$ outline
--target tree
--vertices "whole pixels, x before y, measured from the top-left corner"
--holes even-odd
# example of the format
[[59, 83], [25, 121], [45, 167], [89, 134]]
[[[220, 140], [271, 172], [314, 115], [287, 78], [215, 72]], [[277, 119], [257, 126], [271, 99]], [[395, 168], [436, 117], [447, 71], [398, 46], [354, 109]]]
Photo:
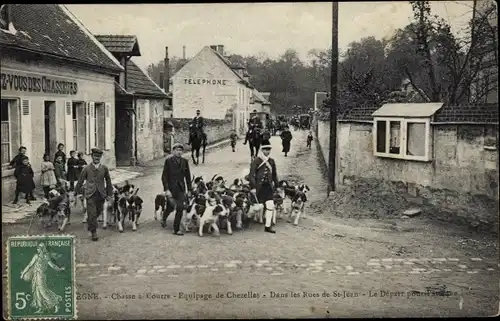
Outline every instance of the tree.
[[[149, 64], [147, 71], [148, 75], [158, 84], [160, 84], [160, 77], [164, 72], [164, 61], [160, 61], [156, 64]], [[181, 58], [174, 56], [169, 59], [169, 72], [170, 78], [185, 65], [189, 60]]]
[[[491, 85], [480, 95], [471, 96], [470, 90], [477, 81], [478, 75], [482, 75], [487, 69], [489, 74], [491, 71], [482, 63], [485, 52], [491, 52], [496, 49], [496, 35], [488, 21], [495, 10], [486, 10], [484, 15], [474, 17], [470, 22], [463, 37], [453, 35], [450, 25], [443, 19], [436, 15], [432, 16], [429, 1], [410, 1], [414, 15], [414, 21], [403, 29], [398, 30], [388, 45], [388, 59], [393, 62], [395, 69], [408, 78], [411, 84], [425, 101], [436, 102], [443, 102], [449, 104], [458, 104], [466, 102], [476, 102], [480, 97], [495, 89], [496, 83]], [[498, 66], [497, 58], [494, 63]]]

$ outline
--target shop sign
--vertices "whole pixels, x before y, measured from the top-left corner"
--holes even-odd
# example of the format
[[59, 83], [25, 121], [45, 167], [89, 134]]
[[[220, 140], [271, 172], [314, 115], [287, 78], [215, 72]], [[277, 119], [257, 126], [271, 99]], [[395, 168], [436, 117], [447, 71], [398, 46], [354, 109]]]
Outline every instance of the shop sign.
[[198, 78], [192, 79], [194, 78], [185, 78], [184, 81], [185, 84], [200, 85], [208, 84], [215, 85], [223, 85], [225, 86], [228, 82], [228, 80], [220, 79], [212, 79]]
[[22, 74], [14, 72], [1, 72], [1, 86], [2, 90], [16, 92], [27, 92], [51, 94], [70, 95], [76, 95], [78, 92], [78, 84], [73, 80], [58, 77], [46, 76], [44, 75]]

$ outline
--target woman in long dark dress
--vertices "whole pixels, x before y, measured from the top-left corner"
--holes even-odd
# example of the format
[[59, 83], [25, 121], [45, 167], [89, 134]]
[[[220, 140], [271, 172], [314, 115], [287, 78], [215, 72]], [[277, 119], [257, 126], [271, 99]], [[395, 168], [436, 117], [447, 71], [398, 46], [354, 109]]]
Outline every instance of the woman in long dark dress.
[[285, 157], [287, 157], [287, 153], [290, 151], [290, 147], [292, 138], [292, 135], [290, 131], [288, 126], [286, 126], [280, 135], [282, 142], [283, 151], [285, 155]]
[[78, 180], [79, 177], [78, 172], [78, 161], [75, 157], [77, 153], [73, 150], [71, 151], [70, 152], [70, 157], [67, 161], [67, 180], [69, 181], [70, 187], [70, 191], [74, 191], [74, 182]]
[[21, 157], [21, 164], [16, 168], [14, 172], [14, 176], [16, 179], [16, 185], [15, 198], [12, 204], [17, 204], [20, 192], [25, 194], [26, 204], [30, 204], [30, 197], [33, 198], [33, 191], [35, 188], [34, 177], [34, 173], [32, 169], [27, 156]]

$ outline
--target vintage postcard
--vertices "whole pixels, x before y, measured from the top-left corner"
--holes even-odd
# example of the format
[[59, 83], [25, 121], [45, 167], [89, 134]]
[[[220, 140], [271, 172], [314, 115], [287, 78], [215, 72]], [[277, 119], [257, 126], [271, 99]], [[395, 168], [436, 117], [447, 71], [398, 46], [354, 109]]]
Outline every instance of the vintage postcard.
[[205, 319], [449, 317], [497, 316], [499, 307], [499, 228], [498, 59], [497, 2], [490, 0], [464, 1], [176, 3], [152, 4], [2, 4], [0, 10], [2, 218], [4, 317], [10, 319]]

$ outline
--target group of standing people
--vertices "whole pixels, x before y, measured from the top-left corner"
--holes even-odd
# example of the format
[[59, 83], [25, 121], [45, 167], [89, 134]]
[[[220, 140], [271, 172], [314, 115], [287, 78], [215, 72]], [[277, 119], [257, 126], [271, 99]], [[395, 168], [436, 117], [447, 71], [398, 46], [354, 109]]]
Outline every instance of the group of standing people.
[[[65, 145], [61, 143], [58, 146], [52, 162], [48, 154], [44, 154], [41, 164], [41, 170], [40, 183], [43, 189], [45, 198], [48, 198], [50, 189], [61, 186], [63, 180], [69, 181], [71, 192], [74, 188], [74, 182], [78, 180], [81, 172], [87, 164], [83, 157], [83, 153], [74, 151], [70, 151], [70, 157], [68, 160], [64, 151]], [[25, 194], [26, 201], [29, 205], [31, 200], [36, 200], [33, 194], [35, 188], [34, 173], [26, 153], [28, 148], [21, 146], [17, 155], [10, 161], [10, 166], [15, 169], [14, 174], [16, 181], [15, 199], [12, 204], [17, 204], [21, 193]]]

